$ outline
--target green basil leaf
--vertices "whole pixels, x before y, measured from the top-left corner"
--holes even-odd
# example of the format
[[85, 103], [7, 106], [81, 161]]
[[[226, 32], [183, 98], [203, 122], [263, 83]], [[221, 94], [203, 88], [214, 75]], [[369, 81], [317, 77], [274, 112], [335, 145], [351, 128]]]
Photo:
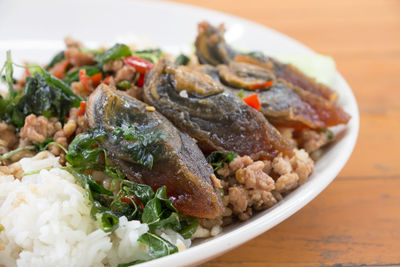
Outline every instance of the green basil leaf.
[[190, 61], [190, 58], [187, 56], [183, 54], [180, 54], [176, 59], [174, 63], [176, 65], [188, 65]]
[[196, 231], [199, 225], [199, 221], [196, 219], [192, 218], [188, 218], [182, 219], [181, 217], [181, 220], [180, 229], [176, 229], [176, 227], [172, 228], [174, 229], [181, 234], [184, 239], [189, 239]]
[[155, 197], [159, 199], [163, 205], [163, 206], [172, 211], [177, 212], [179, 211], [173, 206], [173, 205], [171, 201], [167, 198], [166, 187], [167, 186], [163, 186], [159, 188], [158, 187], [157, 193], [156, 191]]
[[83, 66], [76, 70], [75, 70], [67, 75], [64, 79], [63, 81], [68, 84], [72, 84], [70, 83], [79, 81], [79, 73], [81, 69], [84, 69], [86, 71], [86, 75], [91, 76], [92, 76], [100, 72], [101, 72], [101, 68], [97, 66]]
[[59, 52], [53, 57], [48, 65], [47, 64], [46, 70], [50, 70], [53, 67], [58, 63], [63, 61], [65, 58], [64, 51], [61, 51]]
[[123, 180], [120, 185], [123, 191], [124, 190], [127, 194], [128, 195], [132, 195], [136, 196], [145, 206], [151, 199], [153, 199], [155, 194], [153, 190], [150, 186], [142, 184], [135, 183], [127, 180]]
[[145, 233], [138, 238], [138, 241], [148, 246], [148, 252], [151, 259], [154, 259], [169, 255], [178, 252], [178, 248], [174, 245], [168, 241], [155, 234], [149, 233]]
[[101, 153], [104, 150], [99, 147], [91, 148], [98, 143], [97, 142], [96, 138], [100, 138], [100, 136], [94, 137], [92, 132], [84, 132], [75, 137], [73, 141], [69, 145], [68, 153], [66, 154], [66, 158], [67, 162], [71, 164], [74, 168], [83, 169], [81, 170], [93, 168], [96, 165]]
[[224, 163], [228, 163], [228, 164], [233, 161], [236, 156], [237, 158], [237, 154], [233, 152], [225, 153], [217, 151], [215, 151], [210, 154], [210, 155], [207, 156], [207, 162], [213, 167], [214, 171], [216, 171], [220, 169], [224, 166]]
[[137, 50], [132, 52], [132, 55], [135, 56], [142, 58], [156, 64], [158, 61], [163, 55], [162, 51], [159, 49], [147, 49], [145, 50]]
[[160, 200], [158, 198], [154, 198], [148, 202], [144, 208], [143, 213], [141, 219], [142, 222], [147, 224], [150, 225], [159, 222], [160, 218], [162, 214], [162, 208]]
[[131, 55], [131, 51], [129, 47], [127, 45], [123, 44], [115, 44], [114, 46], [108, 49], [102, 53], [96, 54], [94, 58], [97, 62], [103, 63], [120, 58], [123, 58]]

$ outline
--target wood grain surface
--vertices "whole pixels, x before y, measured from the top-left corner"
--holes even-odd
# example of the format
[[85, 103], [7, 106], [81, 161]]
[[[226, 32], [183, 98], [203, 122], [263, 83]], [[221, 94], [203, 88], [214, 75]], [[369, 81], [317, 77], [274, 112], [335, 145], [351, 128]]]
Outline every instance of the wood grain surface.
[[400, 0], [304, 0], [282, 0], [276, 1], [254, 0], [239, 1], [227, 0], [178, 0], [181, 2], [209, 8], [229, 13], [255, 21], [284, 33], [300, 41], [320, 53], [331, 55], [336, 61], [338, 69], [348, 81], [354, 92], [358, 102], [361, 115], [361, 125], [358, 143], [348, 163], [333, 183], [307, 206], [279, 225], [248, 243], [201, 266], [380, 266], [400, 266], [400, 68]]

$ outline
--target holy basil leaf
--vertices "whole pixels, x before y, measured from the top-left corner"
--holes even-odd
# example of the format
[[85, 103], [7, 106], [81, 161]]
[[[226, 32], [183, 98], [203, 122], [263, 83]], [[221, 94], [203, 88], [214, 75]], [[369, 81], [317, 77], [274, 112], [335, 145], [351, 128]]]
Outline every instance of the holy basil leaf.
[[107, 208], [103, 206], [98, 202], [94, 200], [93, 205], [91, 211], [91, 216], [95, 218], [100, 228], [105, 232], [111, 232], [117, 229], [119, 224], [119, 220], [117, 216]]
[[210, 154], [210, 155], [207, 156], [207, 162], [213, 167], [214, 171], [216, 171], [220, 169], [224, 166], [224, 163], [228, 163], [228, 164], [233, 161], [236, 156], [237, 158], [237, 154], [233, 152], [225, 153], [217, 151], [215, 151]]
[[88, 76], [92, 76], [100, 72], [101, 72], [101, 68], [97, 66], [84, 66], [70, 73], [65, 77], [63, 81], [68, 84], [72, 84], [70, 83], [79, 81], [79, 73], [81, 69], [84, 69], [86, 71], [86, 75]]
[[178, 212], [178, 211], [173, 205], [171, 201], [167, 198], [166, 187], [167, 186], [163, 186], [159, 188], [158, 187], [157, 193], [156, 191], [155, 197], [160, 200], [164, 207], [172, 211]]
[[138, 238], [138, 241], [148, 246], [148, 253], [150, 258], [153, 259], [159, 258], [165, 256], [178, 252], [178, 248], [174, 245], [172, 244], [168, 241], [155, 234], [149, 233], [145, 233]]
[[159, 222], [160, 218], [162, 214], [162, 208], [160, 200], [158, 198], [154, 198], [148, 202], [144, 208], [143, 213], [141, 219], [142, 222], [147, 224], [150, 225]]
[[124, 216], [129, 220], [137, 219], [141, 219], [138, 215], [139, 210], [135, 201], [128, 196], [123, 194], [118, 197], [117, 197], [111, 202], [110, 207], [111, 211], [119, 217]]
[[183, 54], [180, 54], [175, 60], [174, 64], [177, 65], [185, 65], [189, 64], [190, 60], [191, 59], [187, 56]]
[[180, 221], [180, 229], [176, 229], [176, 227], [173, 227], [173, 229], [180, 233], [184, 239], [190, 239], [192, 236], [196, 231], [199, 225], [199, 221], [197, 219], [193, 218], [182, 218], [181, 216]]
[[129, 47], [126, 45], [117, 43], [112, 47], [108, 49], [102, 53], [96, 54], [94, 58], [96, 62], [104, 63], [108, 61], [114, 60], [119, 58], [123, 58], [131, 55], [131, 51]]
[[178, 214], [176, 212], [172, 212], [167, 218], [161, 219], [151, 224], [149, 224], [150, 230], [153, 231], [156, 229], [165, 228], [177, 229], [181, 229], [180, 219]]
[[114, 231], [118, 226], [118, 216], [111, 211], [108, 207], [102, 205], [96, 198], [102, 195], [113, 196], [112, 192], [108, 190], [94, 182], [90, 175], [86, 175], [72, 167], [64, 167], [65, 170], [72, 174], [85, 190], [87, 196], [89, 200], [92, 204], [91, 212], [91, 216], [96, 220], [99, 226], [103, 231], [108, 232]]
[[74, 93], [69, 85], [63, 81], [52, 75], [41, 67], [36, 65], [32, 65], [34, 66], [28, 66], [29, 69], [35, 78], [39, 75], [41, 75], [48, 85], [61, 89], [65, 95], [69, 96], [71, 98], [73, 107], [79, 107], [80, 105], [80, 101], [84, 100], [81, 96], [77, 95]]
[[163, 55], [162, 51], [159, 49], [148, 49], [144, 50], [137, 50], [132, 52], [132, 55], [135, 56], [145, 59], [153, 63], [157, 63], [158, 61]]
[[122, 147], [122, 150], [130, 156], [132, 160], [147, 167], [147, 168], [152, 169], [153, 164], [157, 157], [162, 154], [162, 148], [159, 144], [166, 136], [162, 131], [158, 130], [144, 130], [132, 125], [123, 124], [119, 127], [116, 127], [113, 132], [115, 142], [120, 142], [121, 138], [131, 141]]
[[34, 146], [36, 147], [36, 151], [42, 151], [46, 149], [47, 149], [47, 148], [49, 144], [49, 143], [53, 142], [53, 138], [49, 137], [45, 139], [45, 141], [37, 143]]
[[123, 190], [128, 195], [133, 195], [137, 197], [142, 203], [144, 205], [146, 205], [150, 200], [154, 198], [154, 194], [155, 195], [153, 190], [150, 186], [142, 184], [135, 183], [127, 180], [123, 180], [120, 185], [122, 191]]
[[71, 164], [75, 168], [81, 169], [81, 170], [94, 168], [97, 164], [101, 153], [103, 149], [97, 146], [97, 139], [102, 137], [101, 133], [91, 132], [87, 131], [78, 135], [74, 139], [69, 145], [68, 153], [66, 154], [66, 158], [67, 162]]
[[46, 70], [48, 70], [55, 66], [58, 63], [64, 60], [65, 58], [64, 51], [61, 51], [57, 53], [52, 59], [48, 65], [47, 64]]

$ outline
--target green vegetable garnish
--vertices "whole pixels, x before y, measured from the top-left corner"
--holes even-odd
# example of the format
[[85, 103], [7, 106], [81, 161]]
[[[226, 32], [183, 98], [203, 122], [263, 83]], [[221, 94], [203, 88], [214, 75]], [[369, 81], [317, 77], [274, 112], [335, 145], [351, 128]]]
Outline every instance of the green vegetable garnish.
[[65, 58], [64, 51], [61, 51], [55, 55], [50, 62], [46, 67], [46, 70], [48, 70], [55, 66], [58, 63], [64, 60]]
[[126, 57], [131, 55], [131, 51], [129, 47], [126, 45], [117, 43], [115, 45], [103, 52], [95, 55], [94, 60], [100, 63], [104, 63], [113, 60]]
[[125, 81], [122, 81], [118, 83], [117, 84], [117, 88], [121, 90], [126, 90], [130, 88], [131, 88], [132, 84], [128, 81], [124, 80]]
[[224, 166], [224, 163], [228, 163], [228, 164], [234, 160], [237, 156], [237, 154], [233, 152], [225, 153], [217, 151], [213, 151], [210, 155], [207, 156], [207, 162], [213, 167], [214, 171], [214, 172], [220, 169]]
[[238, 93], [238, 97], [243, 98], [244, 96], [244, 90], [242, 89], [240, 89]]
[[70, 73], [64, 78], [64, 82], [68, 84], [72, 84], [70, 83], [79, 81], [79, 71], [82, 69], [86, 70], [86, 75], [91, 77], [92, 76], [100, 72], [101, 72], [101, 67], [97, 66], [84, 66]]
[[140, 50], [132, 51], [132, 56], [136, 56], [144, 59], [149, 61], [153, 63], [157, 63], [158, 61], [163, 55], [162, 51], [159, 49], [147, 49], [145, 50]]
[[183, 54], [180, 54], [176, 59], [174, 63], [176, 65], [186, 65], [190, 62], [190, 58], [187, 56]]
[[161, 153], [162, 152], [162, 148], [159, 144], [161, 140], [165, 138], [165, 134], [158, 130], [150, 130], [140, 129], [139, 127], [131, 125], [124, 123], [120, 127], [116, 127], [112, 133], [115, 137], [115, 142], [120, 142], [117, 140], [125, 139], [131, 141], [126, 143], [121, 149], [130, 156], [132, 160], [147, 167], [147, 168], [152, 169], [154, 162]]

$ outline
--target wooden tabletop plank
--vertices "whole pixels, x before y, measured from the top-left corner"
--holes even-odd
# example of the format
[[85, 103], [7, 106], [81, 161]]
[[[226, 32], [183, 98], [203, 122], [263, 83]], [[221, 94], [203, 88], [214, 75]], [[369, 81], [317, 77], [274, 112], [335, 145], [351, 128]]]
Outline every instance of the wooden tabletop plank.
[[359, 139], [350, 160], [333, 183], [307, 206], [285, 221], [262, 235], [202, 266], [396, 266], [400, 266], [400, 158], [399, 154], [400, 142], [400, 0], [338, 0], [332, 1], [310, 0], [299, 1], [295, 0], [266, 1], [262, 0], [233, 1], [229, 0], [176, 0], [176, 1], [214, 9], [243, 17], [275, 29], [296, 39], [318, 52], [332, 56], [336, 61], [338, 69], [350, 84], [359, 104], [361, 121]]

